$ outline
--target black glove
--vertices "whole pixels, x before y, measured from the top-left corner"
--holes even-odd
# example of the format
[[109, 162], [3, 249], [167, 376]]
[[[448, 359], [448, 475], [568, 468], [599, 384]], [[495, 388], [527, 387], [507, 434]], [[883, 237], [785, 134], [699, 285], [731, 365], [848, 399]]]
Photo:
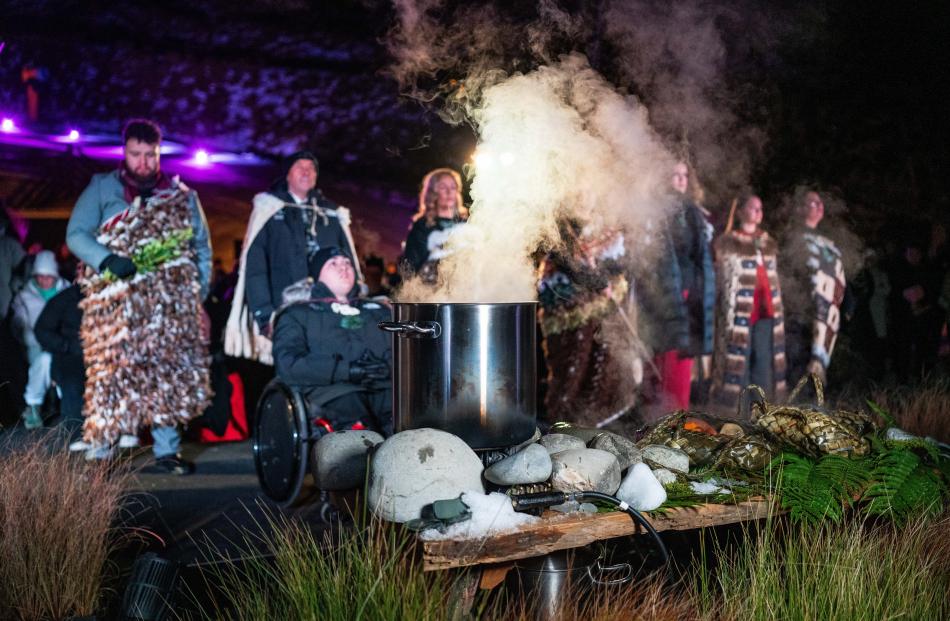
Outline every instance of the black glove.
[[359, 359], [351, 362], [349, 366], [349, 382], [356, 384], [371, 384], [377, 381], [389, 379], [390, 375], [390, 368], [388, 364], [385, 360], [374, 355], [369, 350], [365, 350]]
[[120, 256], [115, 254], [110, 254], [99, 264], [99, 272], [101, 273], [107, 269], [118, 278], [124, 279], [132, 276], [137, 272], [136, 267], [133, 261], [127, 257]]

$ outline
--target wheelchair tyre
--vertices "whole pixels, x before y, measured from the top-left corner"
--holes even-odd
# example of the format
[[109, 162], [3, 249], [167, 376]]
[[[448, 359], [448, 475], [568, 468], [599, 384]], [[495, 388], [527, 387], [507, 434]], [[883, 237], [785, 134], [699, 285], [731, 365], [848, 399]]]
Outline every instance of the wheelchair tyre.
[[253, 448], [255, 465], [260, 485], [265, 494], [281, 507], [290, 507], [298, 501], [308, 469], [310, 431], [304, 399], [300, 394], [278, 380], [273, 380], [265, 388], [258, 402], [254, 426], [254, 441]]

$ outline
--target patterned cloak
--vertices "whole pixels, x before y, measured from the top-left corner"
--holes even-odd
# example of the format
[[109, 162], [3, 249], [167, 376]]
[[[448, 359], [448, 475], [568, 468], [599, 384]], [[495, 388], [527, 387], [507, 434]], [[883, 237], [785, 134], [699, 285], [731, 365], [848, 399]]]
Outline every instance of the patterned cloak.
[[117, 280], [88, 268], [79, 282], [83, 292], [80, 333], [87, 372], [84, 403], [84, 439], [97, 443], [113, 444], [121, 434], [135, 434], [141, 426], [172, 426], [200, 415], [210, 403], [210, 359], [201, 332], [201, 304], [198, 272], [189, 240], [192, 232], [187, 192], [178, 189], [158, 192], [142, 208], [138, 198], [122, 219], [109, 223], [96, 239], [114, 253], [134, 258], [139, 272], [129, 280]]
[[742, 379], [748, 366], [751, 349], [751, 329], [750, 322], [757, 279], [757, 267], [760, 257], [766, 270], [773, 309], [773, 367], [774, 387], [763, 387], [768, 391], [773, 388], [776, 402], [783, 400], [787, 390], [783, 302], [777, 269], [777, 242], [765, 232], [755, 238], [737, 229], [719, 236], [714, 245], [716, 258], [717, 290], [716, 336], [713, 367], [712, 398], [721, 405], [735, 406], [742, 388]]

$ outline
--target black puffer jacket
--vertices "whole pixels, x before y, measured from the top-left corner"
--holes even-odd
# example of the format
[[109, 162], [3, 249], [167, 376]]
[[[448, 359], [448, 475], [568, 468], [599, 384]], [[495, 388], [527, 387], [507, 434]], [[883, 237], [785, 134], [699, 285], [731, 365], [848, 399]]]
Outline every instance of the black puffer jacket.
[[[308, 255], [306, 225], [302, 209], [295, 206], [292, 198], [286, 190], [278, 187], [269, 193], [288, 204], [265, 223], [248, 250], [246, 265], [246, 298], [251, 314], [262, 328], [268, 321], [272, 313], [280, 306], [283, 289], [308, 276]], [[316, 222], [317, 244], [321, 247], [338, 247], [355, 263], [355, 252], [350, 246], [337, 214], [337, 205], [325, 198], [319, 190], [313, 190], [308, 199], [325, 211], [325, 217], [318, 215]]]
[[84, 365], [82, 347], [79, 334], [83, 311], [78, 307], [81, 297], [80, 287], [75, 284], [62, 290], [48, 301], [40, 314], [34, 327], [34, 334], [41, 347], [52, 354], [51, 376], [54, 381], [61, 382], [68, 378], [84, 378]]
[[324, 284], [318, 282], [313, 285], [308, 298], [302, 301], [293, 301], [281, 308], [275, 320], [273, 351], [277, 377], [290, 385], [310, 391], [315, 388], [322, 393], [321, 400], [329, 400], [349, 393], [367, 389], [366, 385], [349, 383], [349, 366], [367, 353], [378, 359], [385, 360], [391, 372], [391, 335], [377, 328], [377, 322], [391, 320], [391, 311], [383, 305], [367, 300], [351, 299], [347, 305], [339, 305]]

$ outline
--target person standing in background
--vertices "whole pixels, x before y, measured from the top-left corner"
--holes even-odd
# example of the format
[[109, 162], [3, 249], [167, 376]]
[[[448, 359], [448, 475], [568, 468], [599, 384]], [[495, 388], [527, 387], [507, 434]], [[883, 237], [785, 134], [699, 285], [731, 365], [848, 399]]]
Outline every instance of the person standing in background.
[[744, 198], [738, 211], [739, 227], [732, 229], [732, 213], [726, 231], [714, 242], [718, 297], [718, 311], [716, 317], [716, 337], [711, 395], [713, 402], [723, 407], [734, 408], [743, 389], [751, 383], [763, 388], [770, 401], [783, 401], [786, 392], [785, 373], [783, 306], [777, 266], [778, 246], [774, 239], [760, 227], [763, 216], [763, 206], [760, 197], [753, 195]]
[[[191, 220], [192, 237], [189, 242], [194, 253], [198, 277], [200, 300], [208, 295], [211, 269], [211, 247], [207, 223], [196, 192], [189, 189], [176, 178], [170, 178], [161, 170], [160, 157], [161, 130], [154, 122], [142, 119], [132, 119], [123, 128], [123, 159], [116, 171], [94, 175], [90, 183], [80, 196], [72, 212], [67, 229], [67, 242], [71, 251], [88, 266], [100, 273], [107, 269], [118, 279], [134, 278], [137, 268], [131, 257], [116, 255], [96, 239], [102, 229], [108, 229], [137, 209], [147, 208], [147, 201], [157, 191], [178, 188], [187, 194]], [[158, 467], [175, 475], [191, 474], [195, 465], [179, 456], [180, 434], [175, 426], [152, 427], [153, 451]], [[87, 458], [105, 458], [111, 455], [112, 447], [97, 447], [87, 452]]]
[[796, 223], [783, 237], [779, 262], [782, 268], [781, 279], [784, 285], [786, 301], [786, 342], [787, 376], [789, 384], [795, 385], [803, 375], [813, 373], [824, 381], [841, 325], [841, 306], [845, 298], [846, 281], [841, 252], [832, 240], [819, 232], [818, 227], [825, 215], [825, 207], [820, 195], [814, 191], [806, 191], [796, 202], [795, 215]]
[[406, 271], [420, 276], [424, 282], [436, 283], [438, 261], [448, 255], [446, 244], [454, 228], [468, 220], [468, 211], [462, 201], [462, 185], [461, 176], [455, 171], [449, 168], [439, 168], [429, 172], [423, 179], [419, 199], [419, 208], [415, 215], [404, 245], [403, 264]]
[[659, 405], [662, 410], [687, 409], [690, 403], [691, 377], [694, 358], [711, 355], [713, 347], [713, 309], [715, 297], [715, 277], [710, 243], [712, 231], [704, 212], [689, 195], [690, 171], [686, 161], [675, 162], [671, 177], [671, 213], [660, 236], [667, 238], [666, 251], [672, 255], [665, 259], [670, 268], [656, 274], [666, 280], [662, 284], [645, 282], [646, 290], [673, 290], [674, 296], [665, 296], [669, 301], [665, 313], [667, 320], [662, 331], [654, 327], [655, 366], [659, 375]]
[[59, 270], [53, 251], [43, 250], [37, 254], [34, 262], [31, 279], [17, 295], [12, 304], [14, 328], [26, 349], [29, 363], [29, 377], [23, 397], [26, 406], [21, 415], [24, 425], [28, 429], [35, 429], [43, 426], [41, 409], [51, 382], [50, 373], [51, 355], [43, 350], [34, 333], [34, 328], [43, 309], [49, 300], [68, 285], [59, 275]]

